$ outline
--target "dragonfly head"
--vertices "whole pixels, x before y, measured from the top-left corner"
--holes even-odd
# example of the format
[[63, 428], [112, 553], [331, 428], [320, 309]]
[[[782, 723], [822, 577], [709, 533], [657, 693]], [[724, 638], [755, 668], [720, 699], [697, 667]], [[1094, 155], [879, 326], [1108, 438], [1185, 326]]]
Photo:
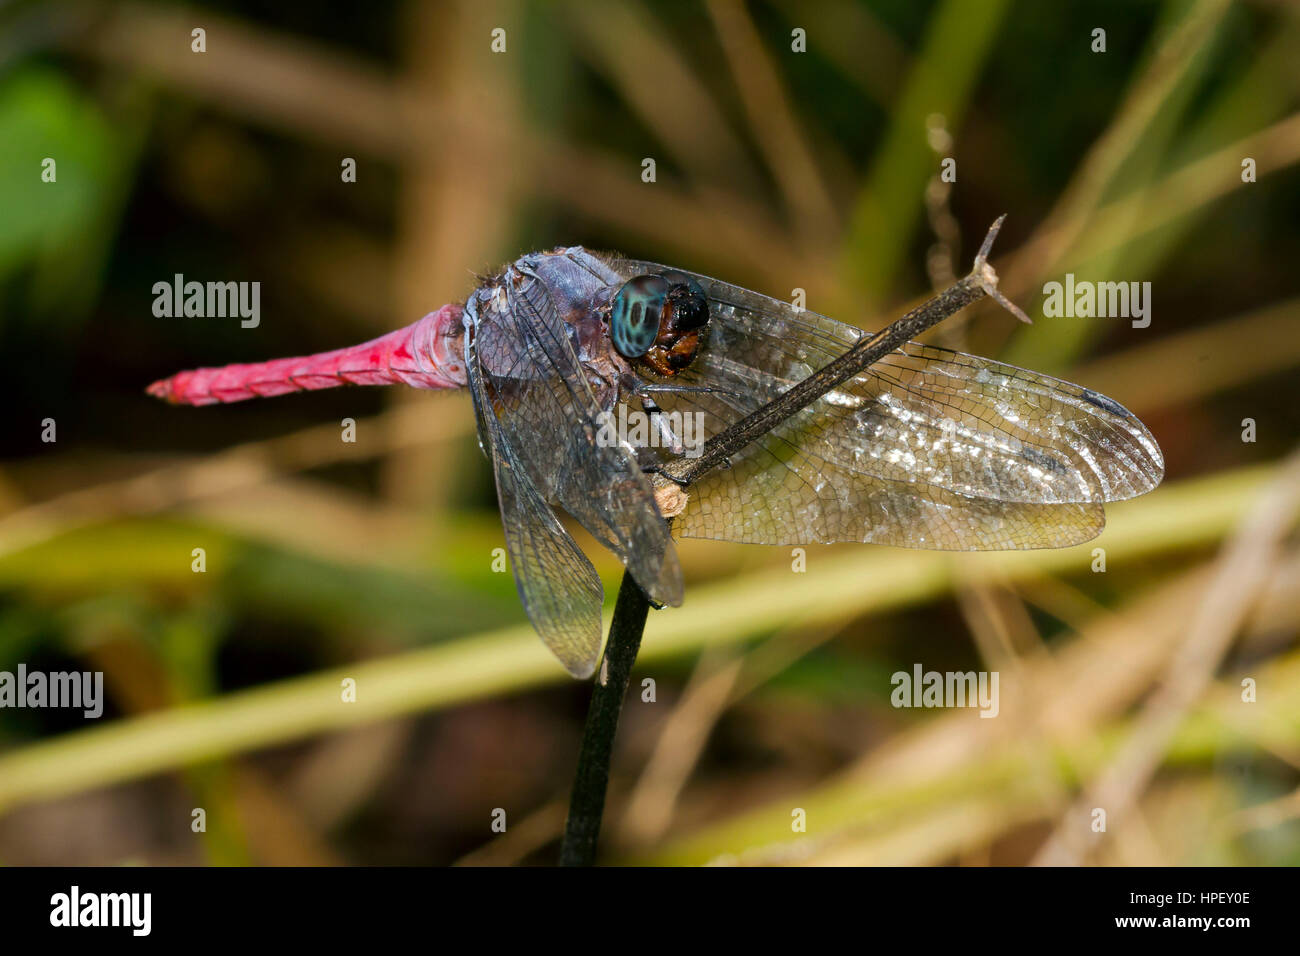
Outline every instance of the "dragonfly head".
[[697, 281], [681, 272], [671, 270], [660, 273], [635, 276], [622, 286], [611, 301], [609, 324], [611, 341], [618, 352], [626, 358], [641, 361], [660, 375], [673, 376], [691, 364], [699, 348], [701, 332], [709, 320], [707, 297]]

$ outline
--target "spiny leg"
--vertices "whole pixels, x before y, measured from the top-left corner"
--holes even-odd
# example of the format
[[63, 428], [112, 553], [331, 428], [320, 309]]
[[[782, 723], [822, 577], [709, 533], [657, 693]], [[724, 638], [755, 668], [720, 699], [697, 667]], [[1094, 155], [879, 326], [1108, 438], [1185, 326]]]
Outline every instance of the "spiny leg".
[[673, 455], [678, 456], [685, 454], [685, 448], [683, 443], [672, 427], [668, 418], [658, 404], [647, 393], [639, 395], [643, 410], [649, 417], [652, 424], [659, 434], [661, 447], [667, 448]]

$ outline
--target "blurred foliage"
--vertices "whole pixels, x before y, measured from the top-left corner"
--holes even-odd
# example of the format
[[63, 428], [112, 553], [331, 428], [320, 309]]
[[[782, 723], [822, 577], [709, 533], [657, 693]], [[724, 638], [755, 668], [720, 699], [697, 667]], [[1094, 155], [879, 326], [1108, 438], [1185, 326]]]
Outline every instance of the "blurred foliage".
[[[0, 287], [15, 287], [16, 308], [5, 311], [17, 320], [48, 316], [54, 331], [74, 332], [98, 298], [105, 262], [118, 226], [118, 214], [128, 192], [136, 136], [130, 128], [111, 125], [100, 105], [62, 75], [42, 66], [12, 71], [0, 86], [0, 130], [4, 130], [5, 150], [0, 156], [0, 206], [6, 210], [4, 228], [0, 232]], [[32, 172], [51, 160], [49, 189], [32, 188]]]
[[[491, 569], [503, 537], [466, 397], [351, 389], [220, 408], [174, 409], [145, 398], [143, 385], [180, 368], [334, 348], [397, 326], [470, 291], [475, 277], [528, 249], [578, 243], [680, 264], [781, 297], [805, 288], [810, 308], [871, 328], [965, 267], [991, 219], [1010, 212], [995, 260], [1004, 290], [1038, 318], [1042, 284], [1065, 273], [1154, 283], [1154, 323], [1041, 318], [1027, 330], [984, 307], [936, 332], [943, 343], [1066, 376], [1115, 397], [1147, 420], [1167, 455], [1168, 485], [1109, 511], [1106, 574], [1091, 574], [1092, 545], [1058, 552], [953, 556], [862, 547], [808, 548], [808, 573], [793, 576], [787, 551], [683, 541], [687, 606], [653, 615], [635, 681], [656, 680], [656, 703], [630, 699], [617, 752], [606, 858], [660, 863], [1300, 863], [1295, 487], [1300, 222], [1300, 16], [1293, 5], [1254, 0], [902, 2], [397, 2], [355, 5], [28, 0], [0, 6], [0, 330], [9, 425], [0, 458], [0, 667], [104, 670], [109, 704], [97, 725], [60, 711], [0, 711], [0, 863], [548, 863], [560, 828], [588, 690], [565, 677], [526, 626], [510, 578]], [[929, 670], [997, 669], [1005, 679], [1001, 718], [890, 707], [890, 675], [920, 662]], [[151, 286], [175, 275], [261, 281], [263, 324], [154, 318]], [[1117, 806], [1106, 840], [1072, 842], [1098, 792]], [[932, 181], [943, 155], [957, 158], [958, 182], [946, 195]], [[620, 569], [585, 539], [609, 591]], [[336, 422], [357, 419], [358, 444], [342, 445]], [[790, 833], [791, 807], [809, 811], [809, 833]], [[1259, 704], [1240, 703], [1241, 678], [1259, 682]], [[339, 183], [342, 157], [358, 159], [358, 182]], [[494, 807], [510, 815], [505, 836], [488, 830]], [[492, 28], [507, 29], [507, 53], [489, 51]], [[208, 832], [190, 831], [194, 806], [207, 809]], [[357, 704], [338, 701], [345, 678], [357, 680]], [[646, 156], [658, 160], [658, 182], [640, 182]], [[1258, 183], [1240, 181], [1246, 156], [1258, 161]], [[190, 51], [193, 28], [207, 30], [207, 53]], [[793, 29], [807, 30], [807, 53], [791, 52]], [[1106, 53], [1089, 49], [1097, 26], [1107, 29]], [[206, 549], [206, 573], [191, 571], [193, 548]], [[57, 159], [57, 181], [41, 181], [44, 158]], [[1258, 441], [1241, 441], [1243, 418], [1257, 422]]]

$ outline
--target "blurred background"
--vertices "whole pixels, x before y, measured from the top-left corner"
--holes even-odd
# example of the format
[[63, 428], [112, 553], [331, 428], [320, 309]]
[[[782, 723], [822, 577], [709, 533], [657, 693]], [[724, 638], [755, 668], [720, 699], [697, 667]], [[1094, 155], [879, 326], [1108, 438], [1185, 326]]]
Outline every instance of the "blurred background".
[[[808, 308], [873, 329], [966, 270], [989, 222], [1010, 213], [993, 259], [1005, 291], [1038, 320], [1025, 328], [986, 302], [934, 332], [931, 340], [1065, 377], [1118, 399], [1150, 425], [1168, 459], [1166, 484], [1147, 497], [1108, 508], [1109, 528], [1095, 543], [1057, 552], [948, 555], [861, 546], [810, 547], [800, 574], [789, 551], [685, 540], [686, 606], [653, 614], [618, 738], [602, 856], [605, 863], [1292, 864], [1300, 862], [1300, 681], [1295, 370], [1300, 361], [1300, 8], [1279, 0], [829, 2], [244, 2], [209, 3], [14, 1], [0, 4], [0, 343], [5, 423], [0, 462], [0, 669], [102, 670], [108, 704], [99, 722], [62, 710], [0, 710], [0, 864], [505, 864], [554, 862], [589, 692], [549, 656], [526, 623], [510, 575], [491, 569], [503, 535], [467, 395], [348, 389], [205, 409], [170, 408], [144, 395], [145, 384], [179, 369], [330, 349], [375, 336], [467, 295], [480, 275], [529, 250], [574, 243], [680, 265], [787, 299], [804, 288]], [[891, 707], [891, 674], [923, 670], [998, 670], [1001, 714]], [[1043, 284], [1065, 276], [1152, 283], [1152, 321], [1042, 317]], [[152, 286], [178, 273], [197, 280], [260, 281], [262, 321], [154, 317]], [[613, 595], [619, 570], [606, 551], [582, 539]], [[342, 419], [356, 419], [357, 442], [340, 441]], [[343, 679], [356, 680], [356, 703], [339, 702]], [[957, 182], [936, 178], [950, 156]]]

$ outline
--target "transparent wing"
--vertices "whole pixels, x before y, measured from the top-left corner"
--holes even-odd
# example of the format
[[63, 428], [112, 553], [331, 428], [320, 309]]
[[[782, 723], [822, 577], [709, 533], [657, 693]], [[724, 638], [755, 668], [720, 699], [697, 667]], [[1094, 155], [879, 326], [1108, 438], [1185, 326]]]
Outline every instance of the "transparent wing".
[[492, 310], [481, 317], [475, 340], [490, 406], [494, 411], [501, 440], [527, 468], [539, 493], [548, 501], [558, 503], [623, 562], [651, 598], [661, 604], [680, 605], [682, 598], [681, 572], [667, 526], [656, 508], [652, 488], [628, 446], [601, 440], [600, 407], [574, 353], [567, 329], [542, 281], [516, 266], [505, 282], [506, 307]]
[[[911, 343], [840, 387], [734, 459], [731, 471], [715, 471], [692, 489], [693, 505], [675, 524], [682, 534], [753, 542], [868, 541], [914, 547], [968, 550], [1062, 546], [1092, 538], [1104, 527], [1100, 503], [1141, 494], [1158, 484], [1164, 468], [1159, 450], [1145, 426], [1116, 402], [1070, 383], [975, 356]], [[711, 385], [717, 392], [655, 396], [661, 407], [702, 413], [706, 434], [713, 434], [829, 362], [865, 334], [861, 330], [705, 276], [696, 276], [711, 301], [708, 338], [695, 362], [678, 377], [682, 385]], [[613, 268], [627, 276], [666, 267], [620, 260]]]
[[479, 422], [480, 440], [492, 460], [508, 553], [519, 594], [528, 617], [544, 643], [574, 677], [585, 678], [594, 672], [601, 646], [601, 609], [604, 591], [594, 567], [567, 532], [511, 446], [494, 409], [494, 400], [472, 345], [467, 351], [468, 381]]

